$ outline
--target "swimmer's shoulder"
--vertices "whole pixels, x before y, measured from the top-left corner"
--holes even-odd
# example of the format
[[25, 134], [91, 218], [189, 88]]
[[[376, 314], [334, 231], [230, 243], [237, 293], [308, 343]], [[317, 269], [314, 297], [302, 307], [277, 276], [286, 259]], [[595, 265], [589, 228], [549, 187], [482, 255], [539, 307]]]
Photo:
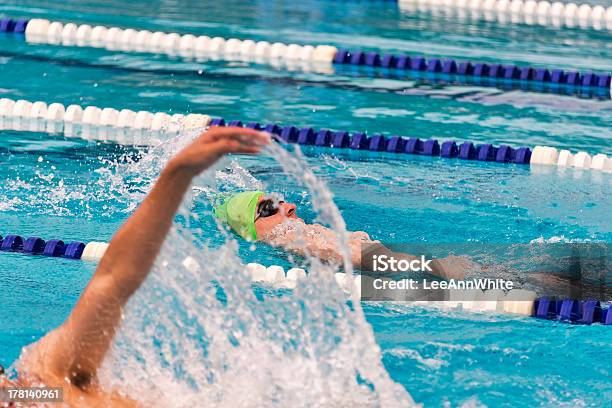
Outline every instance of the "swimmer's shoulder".
[[[69, 382], [65, 374], [56, 372], [47, 365], [50, 348], [55, 348], [56, 343], [62, 340], [57, 329], [48, 334], [36, 343], [25, 347], [16, 365], [19, 375], [14, 384], [25, 387], [59, 387], [63, 389], [64, 406], [73, 407], [100, 408], [105, 407], [131, 408], [142, 407], [136, 401], [118, 393], [106, 391], [96, 383], [83, 388]], [[65, 351], [69, 352], [68, 348], [64, 347]]]

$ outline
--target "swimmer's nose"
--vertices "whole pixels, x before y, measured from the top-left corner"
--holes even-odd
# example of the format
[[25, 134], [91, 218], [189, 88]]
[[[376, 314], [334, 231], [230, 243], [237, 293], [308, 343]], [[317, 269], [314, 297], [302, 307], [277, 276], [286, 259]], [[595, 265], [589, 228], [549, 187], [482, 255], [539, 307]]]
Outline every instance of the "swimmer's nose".
[[290, 217], [295, 216], [296, 212], [296, 206], [295, 204], [287, 203], [283, 203], [283, 207], [284, 213], [286, 217]]

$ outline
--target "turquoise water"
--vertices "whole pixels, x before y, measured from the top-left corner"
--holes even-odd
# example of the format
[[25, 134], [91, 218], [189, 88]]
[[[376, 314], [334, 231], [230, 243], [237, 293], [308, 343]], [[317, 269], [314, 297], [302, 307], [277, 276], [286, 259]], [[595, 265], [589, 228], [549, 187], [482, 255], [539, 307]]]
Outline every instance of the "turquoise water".
[[[13, 37], [0, 37], [0, 96], [138, 110], [205, 113], [226, 118], [417, 136], [526, 145], [538, 144], [612, 154], [612, 101], [478, 87], [431, 85], [410, 80], [370, 79], [341, 73], [329, 74], [290, 72], [256, 64], [213, 62], [198, 63], [175, 58], [45, 46], [27, 46]], [[524, 243], [538, 238], [612, 241], [612, 175], [580, 170], [461, 162], [436, 158], [305, 149], [307, 163], [330, 188], [349, 229], [368, 231], [374, 238], [392, 242], [441, 242]], [[405, 387], [415, 400], [428, 406], [478, 404], [493, 406], [605, 406], [612, 398], [610, 382], [611, 343], [608, 326], [581, 327], [523, 318], [445, 312], [415, 307], [364, 304], [365, 315], [382, 350], [383, 363], [391, 378]], [[426, 16], [403, 16], [393, 2], [368, 1], [239, 2], [205, 5], [200, 2], [150, 2], [146, 7], [133, 2], [8, 2], [0, 4], [0, 13], [18, 17], [45, 16], [62, 20], [300, 43], [328, 43], [348, 47], [583, 69], [612, 70], [609, 34], [579, 30], [550, 30], [533, 27], [500, 27], [493, 24], [470, 24]], [[136, 181], [122, 191], [108, 181], [128, 158], [138, 159], [138, 151], [110, 144], [97, 144], [56, 135], [2, 130], [0, 134], [0, 234], [15, 233], [53, 238], [107, 241], [135, 207], [141, 187]], [[95, 268], [92, 264], [1, 253], [0, 258], [0, 364], [9, 365], [18, 357], [20, 349], [63, 321]], [[256, 178], [297, 203], [304, 218], [312, 221], [311, 195], [270, 158], [240, 158], [238, 162]], [[290, 265], [284, 253], [263, 247], [255, 255], [244, 246], [241, 253], [245, 262]], [[204, 217], [194, 228], [209, 229], [213, 220]]]

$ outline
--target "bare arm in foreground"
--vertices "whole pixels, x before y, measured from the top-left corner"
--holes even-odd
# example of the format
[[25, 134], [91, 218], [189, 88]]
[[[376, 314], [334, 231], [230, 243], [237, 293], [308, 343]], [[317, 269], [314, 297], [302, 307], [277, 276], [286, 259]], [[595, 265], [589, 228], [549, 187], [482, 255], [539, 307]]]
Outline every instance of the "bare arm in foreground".
[[270, 143], [268, 135], [246, 128], [211, 128], [173, 158], [162, 172], [153, 189], [134, 213], [114, 236], [103, 258], [72, 312], [64, 323], [37, 343], [22, 367], [26, 373], [49, 385], [62, 385], [88, 392], [89, 385], [95, 384], [97, 372], [110, 346], [120, 322], [123, 308], [129, 299], [147, 277], [172, 224], [174, 216], [193, 178], [227, 153], [258, 153], [263, 145]]

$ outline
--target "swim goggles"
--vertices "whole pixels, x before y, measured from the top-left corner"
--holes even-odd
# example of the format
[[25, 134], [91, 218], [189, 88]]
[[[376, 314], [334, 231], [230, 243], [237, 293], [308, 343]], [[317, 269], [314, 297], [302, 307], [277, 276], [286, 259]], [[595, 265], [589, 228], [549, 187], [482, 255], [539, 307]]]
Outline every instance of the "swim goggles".
[[269, 217], [275, 215], [279, 212], [279, 208], [280, 204], [284, 203], [284, 201], [278, 201], [271, 198], [262, 200], [257, 207], [255, 221], [260, 218]]

